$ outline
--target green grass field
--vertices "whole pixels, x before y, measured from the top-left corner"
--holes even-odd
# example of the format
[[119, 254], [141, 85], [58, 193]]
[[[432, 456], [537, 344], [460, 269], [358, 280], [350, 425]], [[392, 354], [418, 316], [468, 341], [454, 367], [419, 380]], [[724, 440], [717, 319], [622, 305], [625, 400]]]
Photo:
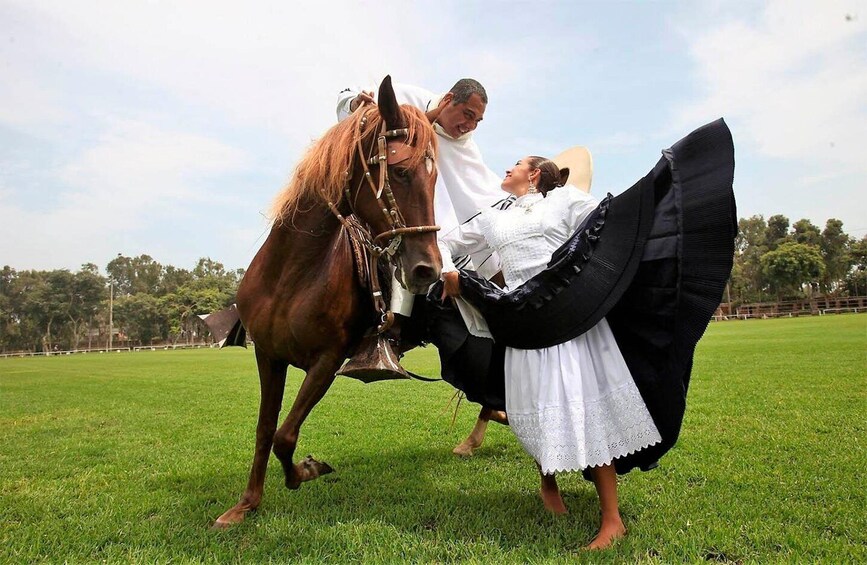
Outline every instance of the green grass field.
[[[450, 449], [468, 433], [476, 414], [475, 405], [462, 405], [454, 428], [445, 407], [453, 391], [445, 383], [389, 382], [366, 385], [341, 377], [305, 423], [296, 456], [311, 454], [330, 463], [337, 471], [292, 492], [283, 488], [281, 467], [272, 456], [263, 505], [241, 525], [221, 532], [208, 529], [214, 519], [235, 502], [245, 486], [251, 461], [259, 387], [252, 351], [237, 349], [128, 353], [0, 360], [0, 495], [0, 561], [6, 563], [43, 562], [476, 562], [480, 563], [559, 562], [867, 562], [865, 423], [867, 419], [867, 314], [712, 324], [698, 349], [681, 440], [654, 472], [632, 472], [621, 479], [621, 508], [630, 534], [609, 551], [590, 554], [579, 549], [593, 537], [599, 515], [593, 486], [574, 473], [560, 480], [570, 514], [561, 518], [546, 514], [538, 500], [536, 468], [506, 427], [492, 425], [484, 447], [472, 459], [455, 459]], [[412, 352], [405, 365], [427, 375], [438, 371], [435, 349]], [[292, 372], [286, 398], [294, 397], [302, 375]]]

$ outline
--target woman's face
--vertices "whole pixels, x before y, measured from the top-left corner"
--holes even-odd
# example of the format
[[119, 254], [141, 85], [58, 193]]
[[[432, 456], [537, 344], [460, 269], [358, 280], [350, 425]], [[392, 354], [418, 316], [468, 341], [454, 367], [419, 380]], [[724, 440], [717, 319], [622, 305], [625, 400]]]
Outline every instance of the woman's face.
[[524, 157], [515, 164], [511, 169], [507, 170], [503, 181], [500, 187], [505, 191], [516, 196], [522, 196], [526, 194], [532, 179], [534, 181], [538, 179], [539, 173], [539, 169], [531, 169], [530, 164], [530, 157]]

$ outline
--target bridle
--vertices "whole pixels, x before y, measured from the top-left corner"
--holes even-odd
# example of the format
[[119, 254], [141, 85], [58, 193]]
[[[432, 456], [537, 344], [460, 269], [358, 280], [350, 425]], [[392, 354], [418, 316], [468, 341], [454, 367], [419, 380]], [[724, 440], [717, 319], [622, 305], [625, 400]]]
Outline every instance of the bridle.
[[[356, 189], [357, 194], [366, 180], [376, 202], [390, 228], [374, 236], [367, 226], [359, 226], [356, 220], [355, 225], [342, 215], [335, 203], [328, 201], [326, 205], [350, 234], [358, 234], [360, 228], [363, 243], [371, 255], [370, 272], [371, 291], [375, 307], [381, 315], [381, 323], [377, 329], [380, 333], [388, 329], [393, 323], [393, 313], [386, 309], [378, 279], [376, 266], [380, 257], [384, 255], [393, 262], [397, 254], [404, 235], [418, 234], [439, 231], [441, 226], [435, 225], [407, 226], [394, 197], [388, 177], [388, 165], [393, 165], [408, 159], [413, 148], [408, 142], [408, 128], [388, 130], [384, 118], [375, 144], [372, 143], [366, 159], [364, 152], [361, 133], [372, 109], [368, 109], [359, 121], [356, 151], [364, 171]], [[354, 208], [348, 180], [350, 174], [347, 170], [347, 184], [344, 188], [344, 193], [352, 215], [358, 218]], [[429, 172], [433, 170], [434, 156], [433, 149], [429, 146], [425, 152]], [[374, 184], [369, 166], [379, 165], [378, 186]]]
[[[358, 123], [357, 152], [363, 168], [363, 174], [356, 191], [360, 191], [362, 184], [366, 181], [386, 221], [390, 228], [370, 239], [374, 247], [390, 258], [396, 253], [404, 234], [414, 234], [438, 231], [440, 226], [434, 225], [406, 226], [405, 220], [398, 207], [391, 188], [388, 176], [388, 166], [398, 163], [408, 158], [412, 148], [407, 142], [408, 128], [388, 130], [384, 119], [375, 144], [371, 144], [370, 150], [365, 160], [361, 137], [361, 131], [367, 121], [368, 113], [373, 110], [368, 110]], [[379, 164], [378, 186], [374, 184], [369, 166], [373, 166]], [[355, 214], [348, 184], [344, 189], [351, 212]], [[434, 157], [432, 149], [428, 148], [425, 153], [425, 157], [432, 167]], [[342, 218], [334, 203], [329, 202], [328, 206], [338, 219]], [[379, 245], [383, 240], [390, 241], [386, 247]], [[375, 148], [379, 152], [374, 155]]]

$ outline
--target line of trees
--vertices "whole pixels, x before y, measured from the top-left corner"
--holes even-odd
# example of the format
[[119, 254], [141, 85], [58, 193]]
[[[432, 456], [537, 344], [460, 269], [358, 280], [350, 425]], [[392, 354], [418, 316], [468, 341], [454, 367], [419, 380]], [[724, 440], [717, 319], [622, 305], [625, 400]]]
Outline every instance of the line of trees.
[[[77, 273], [66, 270], [38, 271], [17, 271], [6, 265], [0, 272], [0, 352], [21, 351], [43, 351], [105, 347], [108, 341], [110, 297], [113, 293], [113, 327], [118, 336], [114, 342], [132, 345], [189, 341], [204, 328], [197, 316], [227, 307], [233, 303], [244, 270], [227, 270], [221, 263], [202, 257], [192, 270], [161, 265], [148, 255], [133, 257], [119, 255], [106, 266], [107, 275], [103, 276], [95, 264], [85, 264]], [[738, 304], [819, 296], [854, 296], [867, 294], [867, 235], [857, 240], [845, 234], [841, 220], [829, 219], [822, 231], [805, 218], [790, 225], [786, 216], [774, 215], [767, 219], [759, 215], [739, 220], [734, 266], [726, 300]]]
[[170, 343], [189, 341], [203, 329], [198, 316], [233, 304], [243, 270], [228, 270], [220, 263], [209, 258], [201, 258], [192, 270], [162, 265], [146, 254], [134, 257], [119, 255], [107, 265], [105, 277], [93, 263], [83, 265], [80, 270], [18, 271], [6, 265], [0, 272], [0, 352], [21, 351], [47, 351], [106, 347], [109, 333], [109, 310], [113, 313], [114, 344], [147, 345], [157, 342]]
[[739, 220], [739, 231], [736, 241], [735, 260], [729, 288], [731, 301], [738, 304], [755, 302], [810, 298], [818, 296], [854, 296], [867, 294], [867, 236], [856, 239], [844, 233], [842, 220], [828, 219], [823, 230], [806, 219], [799, 220], [790, 226], [789, 219], [782, 215], [775, 215], [765, 220], [763, 216], [757, 215]]

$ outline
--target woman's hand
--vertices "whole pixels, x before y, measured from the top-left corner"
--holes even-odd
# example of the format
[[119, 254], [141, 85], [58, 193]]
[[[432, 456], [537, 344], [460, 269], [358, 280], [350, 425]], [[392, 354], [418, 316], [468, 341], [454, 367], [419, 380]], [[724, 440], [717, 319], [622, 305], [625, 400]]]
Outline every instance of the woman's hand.
[[441, 297], [441, 301], [445, 301], [447, 297], [457, 297], [461, 295], [459, 280], [459, 275], [457, 271], [453, 271], [449, 272], [442, 273], [443, 285], [443, 292]]

